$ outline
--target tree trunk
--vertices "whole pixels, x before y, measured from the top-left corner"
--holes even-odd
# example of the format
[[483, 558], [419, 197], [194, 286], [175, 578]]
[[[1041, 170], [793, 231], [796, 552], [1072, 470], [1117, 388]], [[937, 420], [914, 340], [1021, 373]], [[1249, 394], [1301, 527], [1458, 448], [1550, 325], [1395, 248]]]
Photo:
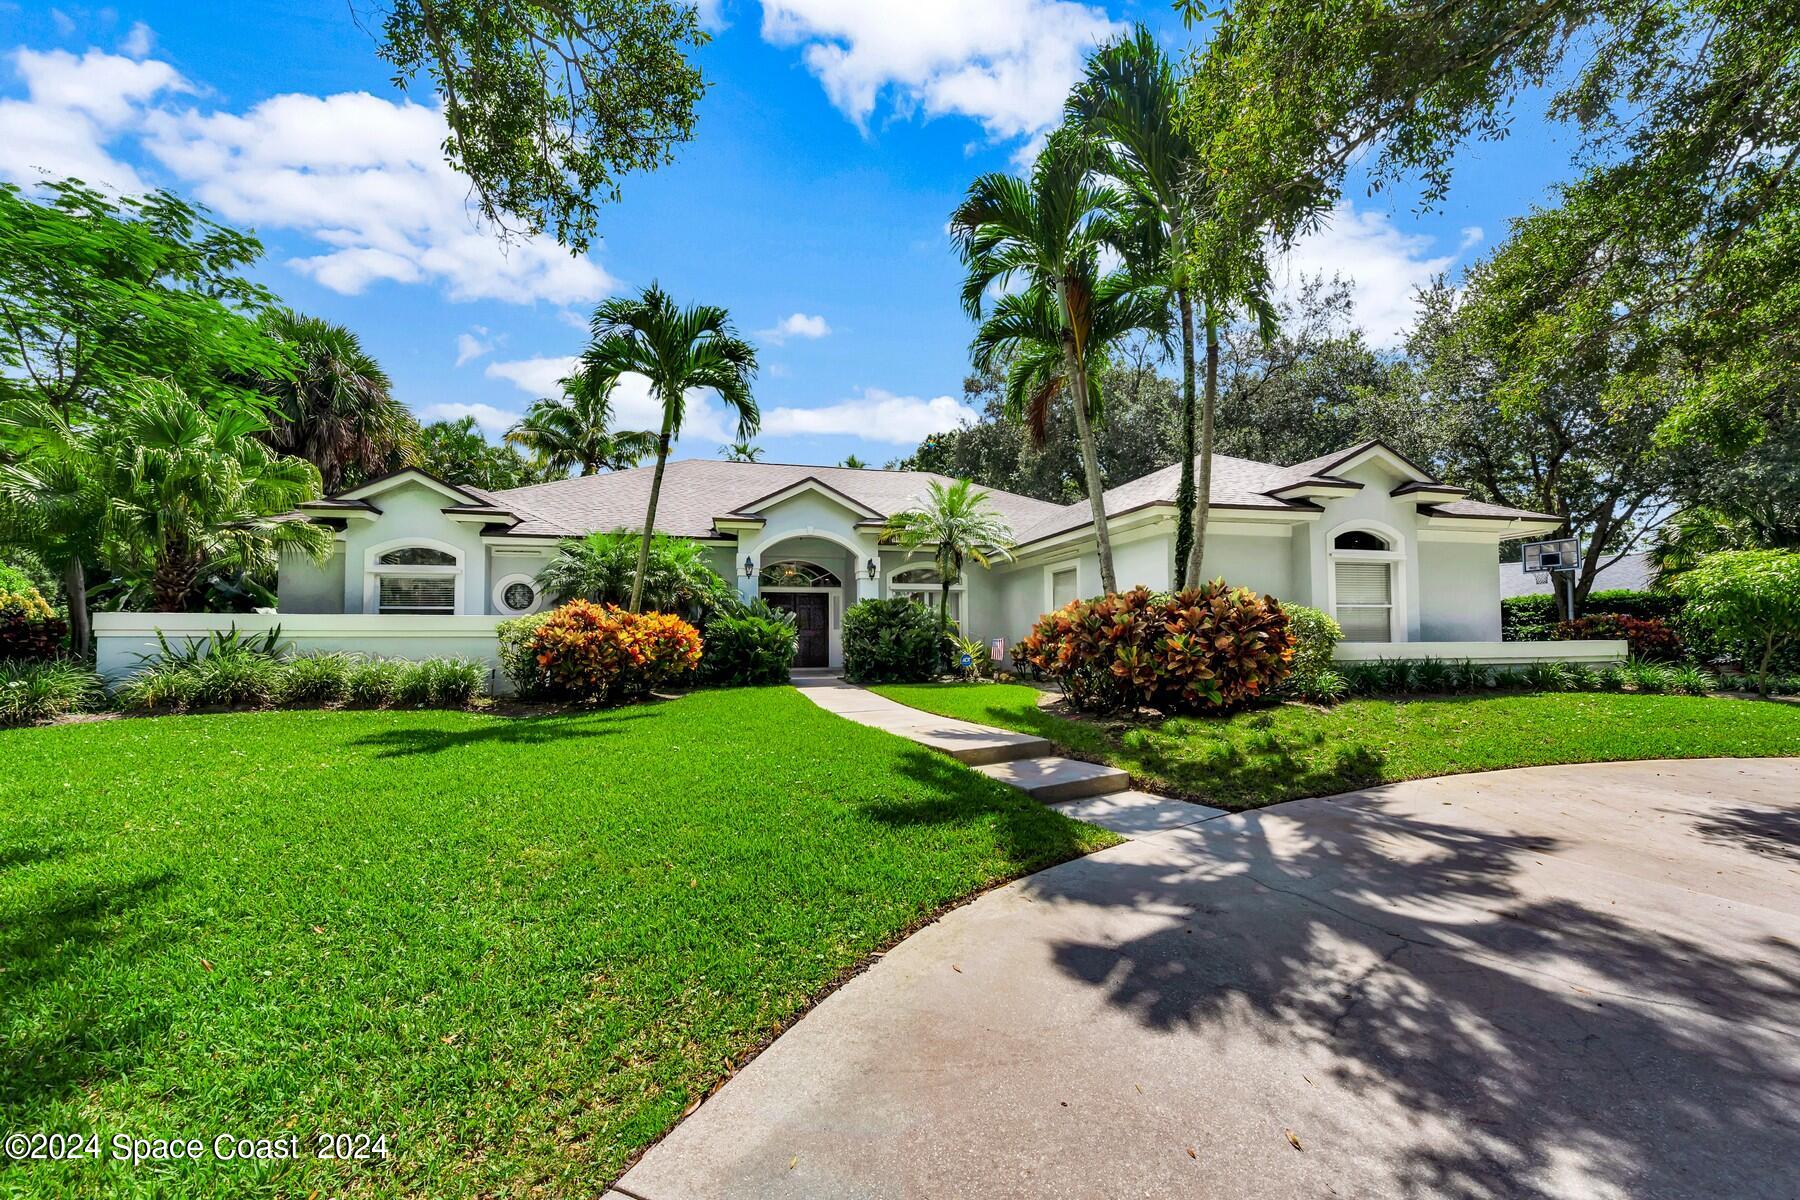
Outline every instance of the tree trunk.
[[63, 581], [67, 598], [71, 649], [75, 657], [84, 659], [88, 657], [91, 627], [84, 568], [79, 556], [72, 556], [65, 567]]
[[657, 459], [652, 481], [647, 514], [628, 609], [633, 613], [640, 612], [659, 496], [671, 440], [671, 410], [665, 405], [664, 421], [657, 442]]
[[938, 653], [941, 667], [948, 667], [950, 663], [950, 655], [948, 645], [948, 616], [947, 609], [950, 586], [948, 575], [940, 569], [941, 588], [939, 622]]
[[1175, 591], [1182, 591], [1188, 582], [1188, 560], [1192, 545], [1195, 504], [1196, 410], [1193, 306], [1191, 292], [1184, 287], [1177, 289], [1182, 353], [1181, 431], [1182, 438], [1180, 479], [1176, 495], [1177, 534], [1175, 552]]
[[1770, 664], [1777, 642], [1777, 635], [1772, 629], [1767, 636], [1765, 648], [1759, 665], [1757, 687], [1759, 696], [1765, 699], [1768, 697], [1768, 676]]
[[1191, 585], [1197, 586], [1203, 582], [1202, 571], [1210, 496], [1217, 393], [1217, 376], [1220, 350], [1216, 314], [1209, 300], [1205, 308], [1206, 336], [1206, 371], [1202, 413], [1197, 494], [1193, 517], [1193, 536], [1186, 575]]
[[1097, 453], [1097, 446], [1087, 407], [1088, 390], [1085, 366], [1077, 352], [1072, 336], [1065, 341], [1065, 354], [1082, 457], [1085, 481], [1095, 530], [1098, 556], [1103, 591], [1108, 594], [1116, 592], [1117, 586]]

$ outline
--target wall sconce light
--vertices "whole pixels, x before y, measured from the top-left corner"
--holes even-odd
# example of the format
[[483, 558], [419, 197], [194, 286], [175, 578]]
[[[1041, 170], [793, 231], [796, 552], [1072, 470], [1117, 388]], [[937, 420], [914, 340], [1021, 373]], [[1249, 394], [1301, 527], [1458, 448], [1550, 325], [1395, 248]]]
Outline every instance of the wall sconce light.
[[866, 568], [867, 578], [872, 581], [877, 577], [879, 568], [877, 560], [872, 558], [867, 561]]
[[756, 574], [754, 561], [750, 556], [746, 556], [743, 565], [743, 575], [747, 580]]

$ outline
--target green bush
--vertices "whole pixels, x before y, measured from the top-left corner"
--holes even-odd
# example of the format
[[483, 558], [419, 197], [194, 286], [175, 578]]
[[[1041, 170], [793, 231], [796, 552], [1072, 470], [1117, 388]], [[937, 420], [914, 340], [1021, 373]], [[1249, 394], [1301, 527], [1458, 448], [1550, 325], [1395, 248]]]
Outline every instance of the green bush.
[[1342, 636], [1341, 627], [1333, 617], [1315, 608], [1285, 603], [1281, 606], [1287, 616], [1293, 649], [1288, 675], [1282, 686], [1282, 693], [1317, 701], [1331, 699], [1320, 685], [1319, 675], [1330, 672], [1340, 686], [1344, 685], [1343, 676], [1334, 668], [1333, 653]]
[[548, 620], [553, 610], [501, 621], [497, 627], [498, 649], [497, 653], [503, 673], [509, 681], [516, 695], [526, 699], [533, 698], [539, 690], [540, 671], [533, 642], [538, 627]]
[[1718, 690], [1719, 680], [1714, 674], [1693, 663], [1683, 663], [1670, 668], [1669, 675], [1670, 690], [1691, 695], [1703, 695]]
[[[642, 539], [639, 531], [597, 532], [561, 542], [557, 556], [541, 570], [536, 580], [545, 593], [561, 601], [584, 599], [597, 604], [627, 606], [636, 574]], [[692, 540], [657, 534], [652, 539], [645, 575], [642, 610], [674, 614], [695, 622], [731, 597], [733, 588], [708, 564], [706, 549]]]
[[842, 634], [845, 678], [855, 683], [916, 682], [932, 679], [937, 673], [939, 656], [936, 616], [924, 606], [902, 598], [864, 600], [848, 608], [842, 619]]
[[[957, 674], [965, 681], [974, 681], [986, 678], [992, 674], [993, 662], [988, 644], [979, 639], [956, 636], [951, 657]], [[964, 656], [968, 656], [969, 662], [965, 667], [962, 662]]]
[[1629, 686], [1639, 692], [1659, 694], [1669, 691], [1672, 683], [1670, 668], [1662, 664], [1634, 659], [1622, 665], [1622, 673]]
[[104, 694], [97, 676], [79, 664], [66, 660], [0, 660], [0, 726], [27, 724], [85, 710], [102, 699]]
[[[1683, 614], [1684, 602], [1681, 596], [1667, 592], [1627, 589], [1605, 589], [1590, 593], [1580, 610], [1582, 618], [1609, 614], [1674, 623]], [[1502, 639], [1511, 641], [1542, 640], [1542, 631], [1557, 624], [1561, 618], [1555, 597], [1548, 594], [1533, 594], [1502, 599]]]
[[179, 711], [187, 706], [193, 690], [194, 680], [190, 668], [179, 664], [146, 665], [118, 686], [114, 697], [123, 709], [143, 712]]
[[0, 546], [0, 591], [23, 592], [34, 589], [54, 605], [58, 602], [61, 586], [60, 580], [47, 567], [37, 554], [18, 546]]
[[1316, 671], [1302, 685], [1292, 685], [1291, 678], [1284, 693], [1309, 702], [1323, 704], [1334, 703], [1349, 695], [1351, 690], [1349, 682], [1345, 675], [1334, 667]]
[[1231, 709], [1259, 697], [1275, 695], [1286, 678], [1293, 650], [1286, 614], [1275, 599], [1217, 581], [1173, 595], [1151, 593], [1146, 587], [1076, 602], [1043, 617], [1017, 648], [1024, 658], [1059, 683], [1072, 706], [1089, 711], [1110, 712], [1146, 707], [1171, 715]]
[[712, 686], [759, 686], [788, 683], [797, 649], [796, 617], [792, 612], [772, 608], [760, 598], [746, 602], [735, 598], [722, 603], [704, 627], [699, 679]]
[[1493, 687], [1494, 682], [1492, 669], [1486, 665], [1467, 660], [1461, 660], [1452, 664], [1452, 690], [1461, 693], [1470, 693]]
[[392, 703], [398, 696], [402, 665], [398, 660], [368, 659], [356, 663], [349, 672], [348, 684], [350, 702], [360, 705], [379, 707]]
[[281, 679], [282, 665], [278, 659], [256, 652], [231, 651], [210, 653], [198, 663], [188, 669], [192, 673], [193, 686], [187, 702], [190, 707], [259, 707], [268, 705], [275, 699]]
[[1684, 618], [1707, 633], [1718, 642], [1740, 647], [1739, 655], [1746, 669], [1757, 678], [1758, 690], [1767, 695], [1770, 676], [1780, 654], [1800, 644], [1800, 551], [1744, 550], [1707, 555], [1677, 578], [1674, 585], [1687, 602]]
[[351, 674], [357, 661], [354, 655], [342, 653], [319, 653], [297, 656], [286, 661], [281, 670], [277, 698], [280, 703], [293, 705], [316, 704], [341, 704], [349, 699]]
[[13, 659], [45, 660], [61, 656], [67, 636], [66, 624], [56, 613], [41, 591], [20, 571], [0, 564], [0, 660]]

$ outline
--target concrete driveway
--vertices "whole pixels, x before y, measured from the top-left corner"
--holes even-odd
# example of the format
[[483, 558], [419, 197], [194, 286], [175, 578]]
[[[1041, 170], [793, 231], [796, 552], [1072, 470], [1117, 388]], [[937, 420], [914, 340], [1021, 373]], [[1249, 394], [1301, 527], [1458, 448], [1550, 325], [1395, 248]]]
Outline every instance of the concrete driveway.
[[1140, 839], [995, 891], [916, 935], [820, 1005], [643, 1158], [618, 1189], [642, 1200], [921, 1197], [1447, 1197], [1790, 1198], [1800, 1195], [1800, 759], [1592, 765], [1461, 776], [1290, 804]]

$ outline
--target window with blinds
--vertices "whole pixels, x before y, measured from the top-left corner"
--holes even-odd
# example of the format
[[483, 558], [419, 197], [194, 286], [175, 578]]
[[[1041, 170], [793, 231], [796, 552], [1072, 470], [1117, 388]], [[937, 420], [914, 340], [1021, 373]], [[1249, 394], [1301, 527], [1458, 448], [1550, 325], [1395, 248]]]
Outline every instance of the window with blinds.
[[1343, 630], [1344, 640], [1356, 642], [1385, 642], [1391, 640], [1392, 583], [1391, 564], [1384, 562], [1340, 561], [1335, 564], [1336, 618]]
[[379, 613], [404, 613], [455, 614], [456, 579], [453, 575], [423, 576], [383, 575], [379, 583]]
[[1074, 567], [1054, 572], [1052, 579], [1052, 610], [1060, 609], [1077, 598], [1077, 572]]

